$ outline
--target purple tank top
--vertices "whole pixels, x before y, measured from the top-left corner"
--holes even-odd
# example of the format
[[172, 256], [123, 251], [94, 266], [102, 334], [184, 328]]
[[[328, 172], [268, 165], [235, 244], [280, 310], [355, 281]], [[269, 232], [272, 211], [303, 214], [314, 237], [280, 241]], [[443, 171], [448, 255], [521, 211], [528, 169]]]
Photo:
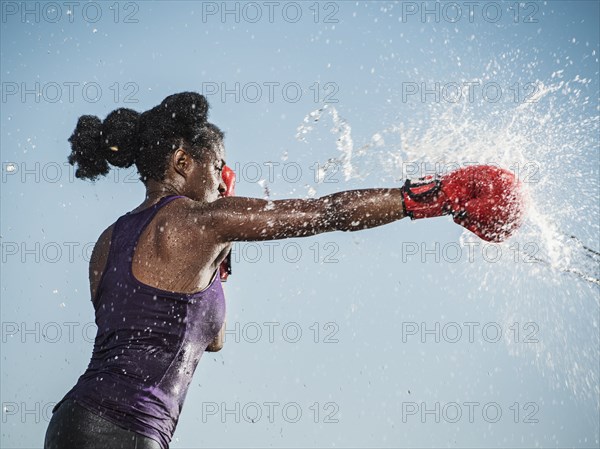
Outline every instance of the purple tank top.
[[121, 427], [157, 440], [163, 448], [167, 448], [175, 430], [188, 388], [197, 365], [205, 349], [219, 332], [225, 317], [225, 300], [218, 268], [209, 286], [202, 291], [190, 294], [161, 290], [142, 283], [132, 276], [132, 263], [135, 246], [144, 229], [151, 221], [161, 207], [180, 196], [167, 196], [149, 208], [135, 213], [128, 213], [118, 219], [113, 229], [107, 264], [101, 277], [93, 303], [95, 311], [95, 321], [98, 328], [91, 359], [87, 369], [74, 386], [55, 407], [53, 411], [66, 399], [70, 398]]

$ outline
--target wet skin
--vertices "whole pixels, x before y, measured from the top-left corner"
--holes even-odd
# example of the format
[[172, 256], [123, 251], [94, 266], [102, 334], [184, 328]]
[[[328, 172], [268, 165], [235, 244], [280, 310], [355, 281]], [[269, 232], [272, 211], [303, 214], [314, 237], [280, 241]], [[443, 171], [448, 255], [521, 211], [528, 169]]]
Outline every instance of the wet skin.
[[[356, 231], [382, 225], [404, 218], [400, 188], [350, 190], [312, 199], [289, 199], [269, 201], [261, 199], [241, 197], [224, 197], [225, 187], [221, 174], [225, 161], [224, 148], [203, 151], [201, 161], [196, 161], [182, 148], [175, 150], [170, 157], [164, 181], [148, 180], [146, 200], [131, 212], [144, 210], [168, 195], [182, 195], [187, 198], [179, 198], [162, 207], [142, 233], [135, 250], [132, 265], [133, 274], [140, 281], [153, 287], [176, 292], [191, 293], [203, 290], [211, 283], [213, 275], [235, 241], [260, 241], [309, 236], [332, 231]], [[91, 294], [94, 298], [107, 259], [114, 222], [100, 236], [93, 250], [89, 269]]]

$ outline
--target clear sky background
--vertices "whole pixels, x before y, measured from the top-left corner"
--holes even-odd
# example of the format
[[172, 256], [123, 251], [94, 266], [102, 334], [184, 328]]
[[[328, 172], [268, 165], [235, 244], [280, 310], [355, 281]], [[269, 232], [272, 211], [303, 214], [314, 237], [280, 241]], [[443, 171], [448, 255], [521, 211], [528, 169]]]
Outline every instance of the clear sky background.
[[173, 93], [190, 90], [206, 94], [211, 106], [209, 119], [226, 132], [226, 161], [238, 174], [237, 195], [272, 199], [317, 197], [341, 190], [400, 186], [404, 178], [457, 164], [492, 162], [512, 169], [526, 185], [530, 201], [526, 223], [518, 234], [502, 245], [486, 245], [445, 217], [411, 222], [407, 219], [370, 230], [234, 246], [234, 271], [226, 284], [228, 333], [223, 351], [203, 355], [191, 385], [171, 447], [599, 447], [599, 315], [598, 258], [583, 246], [599, 251], [598, 216], [598, 2], [260, 2], [252, 3], [183, 1], [169, 2], [1, 2], [1, 221], [2, 263], [1, 304], [1, 447], [41, 447], [51, 410], [85, 370], [91, 354], [95, 329], [88, 279], [89, 254], [101, 231], [143, 201], [144, 189], [134, 170], [114, 170], [94, 184], [76, 179], [67, 161], [68, 141], [80, 114], [104, 116], [120, 106], [145, 111]]

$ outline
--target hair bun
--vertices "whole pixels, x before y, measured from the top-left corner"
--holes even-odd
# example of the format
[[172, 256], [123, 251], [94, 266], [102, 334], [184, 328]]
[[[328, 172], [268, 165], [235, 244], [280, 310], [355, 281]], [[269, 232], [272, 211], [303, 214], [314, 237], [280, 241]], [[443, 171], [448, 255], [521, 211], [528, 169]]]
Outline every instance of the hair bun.
[[98, 176], [105, 175], [109, 170], [106, 158], [102, 157], [100, 149], [102, 138], [102, 122], [97, 116], [89, 115], [83, 115], [78, 120], [75, 130], [68, 140], [71, 144], [72, 151], [68, 158], [68, 162], [72, 165], [77, 164], [76, 177], [81, 178], [95, 180]]
[[140, 147], [137, 132], [139, 113], [131, 109], [121, 108], [110, 113], [103, 123], [98, 117], [90, 115], [81, 116], [78, 120], [76, 129], [68, 140], [71, 144], [72, 151], [68, 158], [70, 165], [78, 164], [75, 177], [94, 180], [100, 176], [106, 175], [110, 169], [108, 163], [114, 166], [128, 168], [134, 163]]
[[111, 165], [124, 168], [130, 167], [134, 163], [140, 147], [138, 133], [137, 134], [138, 121], [140, 114], [133, 110], [125, 108], [121, 108], [112, 112], [107, 116], [102, 125], [102, 149], [106, 158]]
[[163, 101], [160, 106], [164, 113], [174, 121], [177, 121], [180, 126], [185, 126], [194, 127], [206, 122], [208, 117], [209, 104], [204, 96], [195, 92], [183, 92], [168, 96]]

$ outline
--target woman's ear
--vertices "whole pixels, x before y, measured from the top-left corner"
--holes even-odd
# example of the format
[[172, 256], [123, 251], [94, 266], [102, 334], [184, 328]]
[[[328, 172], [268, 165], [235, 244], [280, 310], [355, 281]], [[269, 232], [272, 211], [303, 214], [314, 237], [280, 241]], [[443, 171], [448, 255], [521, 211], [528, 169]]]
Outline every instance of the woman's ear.
[[187, 178], [193, 167], [194, 160], [193, 162], [191, 155], [181, 147], [174, 151], [171, 158], [171, 162], [173, 167], [175, 171], [181, 175], [182, 177]]

